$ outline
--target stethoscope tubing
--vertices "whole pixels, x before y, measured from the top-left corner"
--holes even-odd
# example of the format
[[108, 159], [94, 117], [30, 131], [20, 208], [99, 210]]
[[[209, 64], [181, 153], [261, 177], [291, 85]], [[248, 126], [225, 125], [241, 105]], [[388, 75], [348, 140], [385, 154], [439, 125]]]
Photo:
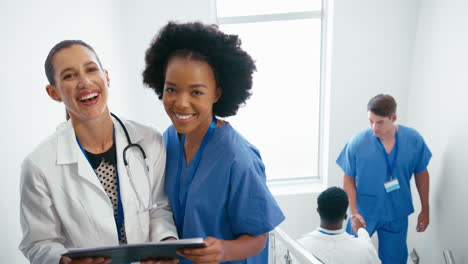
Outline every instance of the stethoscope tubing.
[[[153, 208], [151, 196], [151, 182], [149, 176], [149, 167], [147, 161], [147, 157], [145, 152], [141, 145], [132, 143], [128, 131], [122, 121], [115, 114], [111, 113], [109, 114], [116, 119], [122, 128], [125, 134], [127, 141], [127, 145], [123, 151], [123, 159], [129, 180], [134, 192], [135, 193], [140, 204], [143, 209], [143, 211], [147, 211]], [[126, 154], [128, 149], [135, 147], [140, 151], [142, 155], [144, 160], [144, 164], [145, 174], [147, 178], [148, 184], [148, 193], [149, 197], [148, 202], [148, 206], [146, 207], [140, 194], [137, 190], [136, 185], [133, 179], [133, 177], [127, 158]]]

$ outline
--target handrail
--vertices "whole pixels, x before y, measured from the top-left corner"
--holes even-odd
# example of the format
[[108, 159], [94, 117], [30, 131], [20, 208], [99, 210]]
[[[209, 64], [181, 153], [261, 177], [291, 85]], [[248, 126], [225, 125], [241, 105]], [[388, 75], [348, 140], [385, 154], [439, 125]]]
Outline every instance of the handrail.
[[[297, 259], [299, 263], [304, 264], [324, 264], [313, 255], [302, 247], [299, 243], [294, 240], [281, 229], [282, 228], [277, 227], [271, 232], [274, 234], [274, 238], [280, 240], [281, 242], [294, 257], [296, 259]], [[273, 243], [277, 244], [276, 242]]]
[[445, 261], [446, 264], [455, 264], [454, 258], [452, 253], [451, 250], [447, 249], [443, 251], [443, 253]]

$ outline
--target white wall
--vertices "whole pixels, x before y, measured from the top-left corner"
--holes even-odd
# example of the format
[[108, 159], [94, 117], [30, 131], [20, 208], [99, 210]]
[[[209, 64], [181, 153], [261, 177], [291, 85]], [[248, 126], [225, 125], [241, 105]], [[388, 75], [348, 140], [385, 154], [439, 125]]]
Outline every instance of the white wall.
[[[442, 250], [451, 248], [456, 263], [468, 263], [468, 253], [465, 248], [468, 243], [468, 232], [465, 226], [468, 221], [468, 213], [466, 209], [468, 178], [465, 174], [468, 169], [468, 164], [464, 159], [467, 150], [468, 120], [465, 116], [468, 96], [468, 76], [467, 72], [468, 50], [468, 2], [463, 0], [379, 1], [358, 1], [334, 0], [334, 6], [330, 101], [328, 173], [327, 186], [341, 185], [342, 172], [335, 164], [336, 157], [347, 140], [358, 131], [368, 126], [365, 107], [370, 97], [380, 92], [393, 94], [398, 102], [399, 122], [416, 128], [421, 132], [433, 153], [433, 158], [429, 166], [431, 177], [430, 199], [431, 213], [431, 222], [426, 232], [418, 234], [415, 229], [420, 206], [419, 198], [413, 181], [413, 198], [416, 212], [409, 217], [408, 249], [416, 248], [423, 264], [444, 263]], [[308, 195], [303, 194], [278, 197], [278, 201], [289, 217], [282, 226], [294, 238], [300, 233], [310, 232], [310, 223], [316, 223], [317, 219], [308, 219], [315, 216], [304, 206], [315, 205], [316, 193]], [[299, 205], [303, 210], [296, 210]]]
[[421, 2], [421, 6], [417, 29], [411, 87], [409, 93], [408, 123], [417, 128], [423, 134], [431, 149], [433, 156], [430, 166], [431, 180], [430, 196], [431, 216], [429, 229], [423, 234], [415, 234], [415, 217], [410, 224], [409, 244], [415, 246], [420, 253], [422, 263], [443, 263], [442, 249], [452, 249], [456, 263], [468, 263], [468, 232], [466, 226], [468, 219], [468, 212], [466, 204], [468, 200], [468, 193], [465, 188], [468, 184], [466, 154], [468, 150], [467, 136], [468, 132], [467, 106], [468, 90], [468, 30], [468, 2], [460, 0], [426, 0]]
[[333, 186], [341, 186], [343, 173], [335, 163], [337, 157], [344, 145], [354, 134], [363, 129], [369, 127], [367, 116], [367, 103], [370, 98], [380, 93], [388, 93], [393, 95], [398, 103], [398, 115], [400, 123], [405, 123], [405, 118], [407, 111], [407, 90], [409, 86], [409, 72], [411, 63], [418, 6], [418, 0], [362, 0], [358, 1], [334, 0], [333, 36], [330, 97], [330, 119], [328, 185]]
[[[358, 1], [340, 0], [334, 0], [332, 4], [333, 8], [330, 20], [333, 43], [329, 48], [332, 53], [329, 91], [330, 95], [329, 101], [330, 113], [328, 142], [328, 162], [325, 166], [325, 186], [342, 186], [343, 173], [335, 162], [338, 155], [345, 144], [355, 133], [369, 126], [367, 116], [367, 103], [370, 98], [380, 93], [389, 93], [393, 95], [399, 104], [398, 109], [399, 122], [405, 123], [408, 102], [407, 93], [410, 83], [410, 73], [415, 35], [419, 1], [413, 0], [362, 0]], [[281, 226], [291, 237], [296, 238], [305, 233], [312, 231], [319, 223], [318, 215], [315, 211], [317, 194], [314, 189], [312, 193], [305, 194], [281, 195], [276, 197], [287, 217], [285, 221]]]
[[43, 68], [43, 64], [48, 52], [53, 45], [64, 39], [82, 39], [94, 47], [105, 67], [109, 70], [111, 81], [111, 95], [109, 103], [111, 110], [118, 114], [152, 124], [164, 129], [168, 124], [165, 113], [158, 105], [156, 96], [148, 89], [143, 89], [141, 73], [144, 64], [143, 57], [150, 40], [167, 20], [172, 19], [181, 21], [198, 20], [214, 22], [214, 15], [211, 0], [192, 1], [188, 0], [158, 1], [105, 0], [99, 1], [84, 0], [77, 2], [54, 0], [35, 1], [31, 0], [20, 0], [10, 1], [0, 0], [0, 59], [0, 87], [1, 91], [0, 118], [2, 125], [1, 143], [2, 151], [0, 155], [3, 171], [0, 192], [2, 196], [0, 200], [2, 217], [0, 221], [0, 263], [28, 263], [17, 248], [21, 238], [19, 222], [19, 175], [21, 162], [30, 151], [55, 130], [56, 126], [65, 119], [64, 106], [49, 99], [45, 91], [46, 80]]

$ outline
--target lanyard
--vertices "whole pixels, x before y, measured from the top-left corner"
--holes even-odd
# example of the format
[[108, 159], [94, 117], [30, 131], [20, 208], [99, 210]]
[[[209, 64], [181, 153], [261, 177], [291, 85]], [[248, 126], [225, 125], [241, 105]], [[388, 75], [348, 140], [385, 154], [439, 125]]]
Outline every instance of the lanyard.
[[[119, 242], [121, 239], [121, 233], [120, 231], [122, 227], [123, 223], [124, 216], [120, 193], [120, 188], [118, 171], [116, 165], [116, 178], [117, 198], [117, 220], [116, 218], [117, 231]], [[87, 155], [78, 138], [76, 136], [76, 140], [82, 152], [90, 164], [92, 166], [90, 161]], [[115, 130], [113, 127], [113, 134], [114, 144], [116, 144], [115, 137]]]
[[182, 135], [182, 138], [180, 142], [179, 153], [178, 168], [176, 177], [175, 190], [175, 211], [177, 215], [176, 223], [179, 234], [182, 234], [185, 214], [186, 205], [188, 194], [189, 189], [200, 162], [202, 153], [213, 133], [216, 126], [216, 119], [214, 116], [213, 119], [208, 130], [205, 135], [200, 146], [195, 155], [193, 159], [193, 166], [189, 175], [186, 189], [182, 197], [182, 203], [179, 199], [181, 179], [182, 163], [184, 160], [184, 145], [186, 134]]
[[383, 154], [384, 155], [387, 167], [387, 173], [390, 174], [390, 179], [393, 179], [393, 171], [396, 165], [396, 162], [398, 154], [398, 133], [395, 129], [395, 145], [394, 143], [395, 152], [392, 163], [391, 161], [390, 163], [389, 156], [391, 155], [387, 154], [387, 153], [383, 144], [379, 138], [377, 136], [377, 139], [381, 147]]

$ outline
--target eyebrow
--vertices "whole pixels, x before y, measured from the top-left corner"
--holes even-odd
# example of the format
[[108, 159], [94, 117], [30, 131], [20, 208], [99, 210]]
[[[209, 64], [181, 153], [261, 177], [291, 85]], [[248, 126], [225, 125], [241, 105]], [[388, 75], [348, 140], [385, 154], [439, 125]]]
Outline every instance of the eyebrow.
[[191, 87], [189, 88], [208, 88], [206, 85], [202, 84], [194, 84], [189, 86]]
[[[202, 84], [193, 84], [189, 86], [189, 87], [193, 89], [194, 88], [209, 88], [206, 85]], [[169, 81], [165, 81], [165, 84], [174, 86], [178, 87], [177, 86], [176, 84]]]

